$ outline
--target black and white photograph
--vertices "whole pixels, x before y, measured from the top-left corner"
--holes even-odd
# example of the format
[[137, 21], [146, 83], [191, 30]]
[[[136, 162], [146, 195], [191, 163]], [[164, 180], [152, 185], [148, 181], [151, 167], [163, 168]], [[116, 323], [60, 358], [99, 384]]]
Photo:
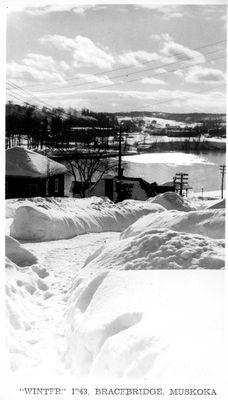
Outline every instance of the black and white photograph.
[[227, 7], [225, 3], [218, 3], [90, 2], [61, 2], [48, 0], [32, 2], [6, 0], [1, 15], [5, 20], [5, 76], [2, 107], [3, 120], [4, 196], [5, 219], [2, 223], [5, 240], [5, 269], [3, 277], [3, 335], [1, 400], [88, 399], [207, 399], [226, 400], [225, 369], [225, 213], [226, 191], [226, 107]]

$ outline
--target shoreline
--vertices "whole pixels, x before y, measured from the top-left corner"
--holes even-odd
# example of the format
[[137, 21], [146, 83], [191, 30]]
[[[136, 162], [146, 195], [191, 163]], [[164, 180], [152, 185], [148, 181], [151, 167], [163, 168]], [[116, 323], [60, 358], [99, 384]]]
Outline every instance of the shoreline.
[[[198, 153], [203, 151], [226, 152], [226, 142], [206, 141], [202, 142], [176, 141], [171, 141], [169, 142], [157, 142], [150, 145], [146, 145], [138, 146], [137, 150], [130, 150], [122, 152], [122, 156], [128, 156], [147, 153], [153, 153], [162, 152], [160, 153], [168, 152], [172, 152], [176, 151], [190, 153], [188, 152]], [[60, 153], [56, 152], [48, 155], [51, 159], [62, 160], [71, 158], [74, 154], [74, 151], [67, 151], [64, 153]], [[113, 158], [118, 157], [119, 153], [118, 151], [109, 151], [104, 154], [104, 158]], [[91, 151], [90, 153], [84, 152], [78, 152], [77, 155], [79, 155], [83, 158], [88, 156], [92, 156]]]

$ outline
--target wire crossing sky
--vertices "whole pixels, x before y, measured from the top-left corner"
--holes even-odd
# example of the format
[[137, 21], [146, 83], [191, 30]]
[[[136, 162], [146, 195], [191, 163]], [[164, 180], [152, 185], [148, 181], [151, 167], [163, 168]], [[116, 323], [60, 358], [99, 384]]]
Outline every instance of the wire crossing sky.
[[42, 7], [36, 6], [9, 8], [7, 19], [7, 99], [21, 103], [30, 102], [41, 106], [46, 104], [50, 107], [74, 107], [78, 109], [88, 108], [94, 111], [104, 111], [111, 112], [139, 110], [173, 112], [192, 112], [193, 108], [199, 112], [226, 112], [226, 5], [165, 5], [161, 6], [136, 4], [82, 5], [77, 6], [67, 5], [46, 5], [42, 2]]

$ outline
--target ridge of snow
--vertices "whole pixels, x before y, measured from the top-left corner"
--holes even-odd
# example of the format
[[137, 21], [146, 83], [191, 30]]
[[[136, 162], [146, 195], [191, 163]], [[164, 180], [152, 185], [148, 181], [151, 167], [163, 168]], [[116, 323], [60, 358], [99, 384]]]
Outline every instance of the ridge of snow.
[[174, 192], [165, 192], [165, 193], [158, 195], [155, 197], [150, 199], [151, 203], [156, 203], [161, 205], [167, 209], [170, 210], [189, 211], [196, 210], [196, 208], [194, 204], [188, 199], [184, 198], [176, 193]]
[[162, 206], [148, 202], [138, 201], [133, 200], [116, 204], [108, 202], [91, 203], [91, 208], [83, 209], [77, 208], [77, 201], [71, 201], [69, 209], [63, 209], [64, 200], [60, 207], [53, 202], [49, 204], [43, 202], [42, 206], [33, 205], [22, 205], [15, 210], [14, 220], [10, 226], [10, 235], [15, 238], [21, 240], [43, 241], [69, 238], [86, 233], [95, 233], [107, 231], [122, 231], [142, 216], [151, 213], [160, 213], [165, 210]]
[[183, 232], [201, 235], [216, 239], [221, 239], [225, 238], [225, 209], [208, 209], [206, 210], [201, 210], [185, 212], [174, 210], [168, 210], [159, 215], [149, 215], [145, 218], [143, 217], [139, 219], [122, 233], [121, 237], [126, 238], [140, 234], [143, 232], [148, 232], [155, 229], [169, 229], [178, 232]]

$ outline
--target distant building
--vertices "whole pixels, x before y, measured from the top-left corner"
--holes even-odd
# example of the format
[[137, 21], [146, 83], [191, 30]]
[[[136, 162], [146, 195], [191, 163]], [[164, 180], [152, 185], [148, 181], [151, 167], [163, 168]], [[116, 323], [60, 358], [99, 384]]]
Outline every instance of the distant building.
[[6, 150], [6, 198], [19, 198], [38, 197], [36, 196], [45, 197], [54, 196], [59, 197], [64, 196], [64, 175], [68, 172], [65, 166], [52, 160], [47, 157], [22, 147], [17, 146]]
[[[175, 191], [174, 185], [158, 185], [155, 183], [150, 184], [141, 178], [129, 177], [123, 177], [119, 180], [118, 177], [106, 176], [98, 182], [94, 189], [90, 189], [95, 185], [95, 182], [90, 184], [86, 192], [86, 197], [94, 196], [103, 197], [103, 196], [107, 197], [114, 202], [126, 199], [142, 200], [146, 200], [150, 197], [154, 197], [158, 194], [163, 193], [169, 191]], [[74, 197], [80, 197], [81, 182], [72, 182], [71, 191]]]

